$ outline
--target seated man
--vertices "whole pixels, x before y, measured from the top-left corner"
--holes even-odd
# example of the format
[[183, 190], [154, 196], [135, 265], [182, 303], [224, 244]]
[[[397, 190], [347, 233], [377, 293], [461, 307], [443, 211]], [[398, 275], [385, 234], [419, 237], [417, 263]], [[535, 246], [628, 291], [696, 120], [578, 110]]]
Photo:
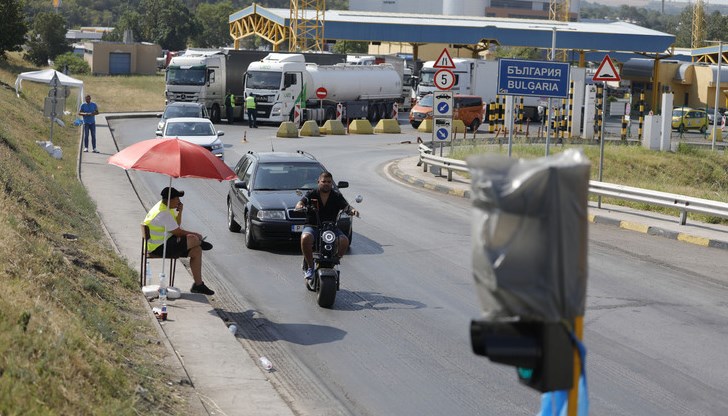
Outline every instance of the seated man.
[[166, 257], [189, 257], [194, 283], [190, 292], [211, 295], [215, 293], [204, 284], [201, 277], [202, 250], [212, 248], [211, 244], [202, 240], [202, 236], [198, 233], [186, 230], [181, 227], [183, 205], [180, 199], [185, 193], [174, 188], [165, 187], [161, 193], [162, 199], [147, 213], [143, 223], [149, 227], [150, 235], [147, 245], [149, 252], [159, 256], [163, 255], [166, 228], [166, 235], [171, 235], [166, 240]]

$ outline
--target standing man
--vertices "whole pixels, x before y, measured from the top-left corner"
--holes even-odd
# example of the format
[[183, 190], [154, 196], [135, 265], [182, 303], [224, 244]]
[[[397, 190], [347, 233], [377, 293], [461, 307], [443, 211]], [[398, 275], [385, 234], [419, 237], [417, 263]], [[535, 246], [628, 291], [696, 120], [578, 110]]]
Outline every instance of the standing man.
[[256, 105], [254, 94], [250, 93], [246, 97], [245, 101], [248, 117], [249, 128], [257, 128], [257, 124]]
[[[196, 293], [213, 296], [215, 292], [204, 284], [201, 277], [202, 259], [202, 251], [211, 249], [212, 245], [204, 240], [201, 234], [181, 228], [183, 205], [179, 197], [184, 196], [184, 192], [166, 186], [161, 192], [162, 199], [147, 213], [143, 223], [149, 227], [150, 238], [146, 241], [148, 252], [161, 257], [164, 253], [169, 257], [189, 257], [191, 270], [194, 283], [190, 291]], [[166, 237], [166, 252], [164, 247], [165, 243]]]
[[83, 151], [88, 153], [88, 144], [89, 134], [91, 135], [93, 152], [95, 153], [99, 153], [96, 147], [96, 138], [95, 115], [99, 114], [97, 104], [91, 101], [91, 95], [85, 95], [85, 102], [80, 107], [78, 115], [82, 116], [84, 127], [83, 136], [84, 146]]
[[227, 119], [228, 124], [233, 124], [234, 114], [235, 100], [235, 98], [234, 93], [233, 95], [229, 89], [226, 96], [225, 97], [225, 103]]

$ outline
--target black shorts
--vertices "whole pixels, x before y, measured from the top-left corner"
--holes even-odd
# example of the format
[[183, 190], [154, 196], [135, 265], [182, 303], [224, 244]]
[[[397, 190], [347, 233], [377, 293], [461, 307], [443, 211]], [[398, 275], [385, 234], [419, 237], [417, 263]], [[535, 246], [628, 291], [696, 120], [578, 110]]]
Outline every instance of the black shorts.
[[[167, 240], [166, 247], [166, 257], [188, 257], [187, 239], [185, 235], [185, 237], [180, 237], [172, 236]], [[163, 255], [164, 245], [161, 245], [150, 253], [161, 257]]]

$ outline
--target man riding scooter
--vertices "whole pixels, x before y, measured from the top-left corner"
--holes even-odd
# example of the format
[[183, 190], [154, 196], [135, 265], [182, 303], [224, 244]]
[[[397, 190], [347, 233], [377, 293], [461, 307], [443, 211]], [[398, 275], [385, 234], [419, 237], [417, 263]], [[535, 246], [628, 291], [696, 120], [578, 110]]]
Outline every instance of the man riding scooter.
[[[324, 171], [319, 175], [317, 189], [313, 189], [307, 192], [296, 205], [296, 209], [300, 210], [304, 208], [309, 201], [318, 207], [319, 221], [336, 221], [339, 213], [342, 210], [351, 216], [359, 216], [359, 211], [350, 206], [342, 194], [337, 190], [333, 190], [333, 178], [330, 172]], [[301, 248], [306, 264], [304, 276], [307, 280], [312, 279], [314, 274], [313, 247], [317, 232], [316, 228], [318, 224], [315, 212], [308, 211], [307, 220], [301, 235]], [[336, 228], [337, 240], [337, 255], [340, 259], [348, 249], [349, 241], [342, 231]]]

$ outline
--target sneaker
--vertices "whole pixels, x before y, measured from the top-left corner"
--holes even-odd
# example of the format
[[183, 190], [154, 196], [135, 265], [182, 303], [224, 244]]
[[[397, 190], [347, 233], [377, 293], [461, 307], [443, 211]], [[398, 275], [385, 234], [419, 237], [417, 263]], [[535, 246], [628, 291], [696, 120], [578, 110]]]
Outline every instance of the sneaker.
[[205, 251], [211, 250], [213, 247], [213, 245], [212, 244], [208, 242], [203, 240], [202, 242], [201, 240], [201, 249]]
[[192, 292], [190, 293], [195, 293], [207, 295], [214, 295], [215, 293], [214, 291], [209, 288], [203, 283], [199, 284], [201, 285], [195, 285], [194, 283], [190, 290]]
[[84, 147], [83, 150], [83, 152], [88, 152], [88, 148]]
[[93, 153], [99, 153], [99, 152], [95, 147], [93, 150]]
[[304, 273], [304, 277], [306, 280], [310, 280], [312, 279], [314, 274], [314, 270], [312, 268], [308, 268]]

